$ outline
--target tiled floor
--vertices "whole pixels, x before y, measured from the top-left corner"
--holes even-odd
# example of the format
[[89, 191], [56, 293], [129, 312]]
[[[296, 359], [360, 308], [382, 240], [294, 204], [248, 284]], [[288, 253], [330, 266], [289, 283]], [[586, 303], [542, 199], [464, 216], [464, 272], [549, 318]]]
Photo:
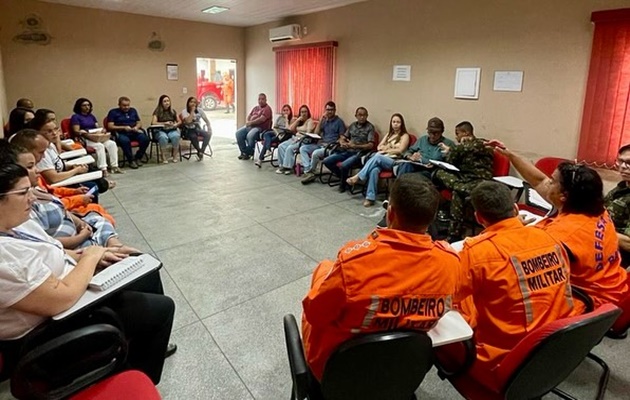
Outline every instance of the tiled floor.
[[[311, 271], [322, 258], [334, 258], [338, 249], [345, 241], [366, 236], [382, 215], [376, 208], [363, 209], [359, 195], [339, 194], [335, 189], [316, 183], [305, 187], [293, 176], [276, 175], [268, 163], [261, 170], [236, 158], [237, 152], [232, 139], [216, 137], [212, 140], [216, 156], [201, 163], [193, 161], [157, 166], [153, 163], [117, 178], [118, 188], [102, 196], [102, 202], [117, 219], [119, 232], [124, 241], [154, 254], [164, 262], [162, 277], [168, 294], [176, 300], [177, 308], [172, 341], [179, 345], [178, 353], [167, 360], [159, 390], [165, 399], [285, 399], [289, 397], [290, 383], [282, 326], [282, 315], [290, 313], [300, 316], [302, 299], [309, 285]], [[630, 392], [630, 340], [616, 341], [605, 339], [595, 350], [613, 368], [607, 399], [627, 399]], [[597, 368], [586, 362], [562, 385], [579, 398], [594, 398]], [[458, 399], [458, 394], [431, 371], [417, 392], [419, 398], [442, 399]], [[9, 398], [6, 384], [1, 387], [0, 399]]]

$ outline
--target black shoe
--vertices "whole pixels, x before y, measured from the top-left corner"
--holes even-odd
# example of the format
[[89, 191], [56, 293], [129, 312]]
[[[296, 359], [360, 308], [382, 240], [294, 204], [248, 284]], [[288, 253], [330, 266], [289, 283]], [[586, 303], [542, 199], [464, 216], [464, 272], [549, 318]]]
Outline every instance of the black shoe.
[[129, 163], [129, 167], [132, 169], [138, 169], [139, 167], [138, 163], [134, 160]]
[[242, 158], [238, 157], [242, 160], [249, 160], [253, 157], [249, 155], [243, 155]]
[[611, 330], [609, 330], [605, 335], [606, 337], [617, 340], [624, 339], [628, 336], [628, 332], [627, 331], [620, 333], [616, 333]]
[[177, 350], [177, 345], [174, 343], [169, 343], [165, 352], [165, 359], [173, 355]]
[[246, 155], [242, 154], [238, 156], [239, 161], [240, 160], [243, 160], [245, 156]]
[[345, 185], [340, 185], [338, 191], [340, 192], [338, 193], [342, 193], [346, 192], [347, 188]]

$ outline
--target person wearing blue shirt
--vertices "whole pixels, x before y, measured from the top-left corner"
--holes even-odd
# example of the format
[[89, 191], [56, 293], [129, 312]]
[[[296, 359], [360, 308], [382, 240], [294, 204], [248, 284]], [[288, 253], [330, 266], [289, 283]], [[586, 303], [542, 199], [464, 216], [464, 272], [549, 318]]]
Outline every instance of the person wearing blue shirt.
[[325, 106], [325, 112], [314, 131], [315, 134], [321, 136], [322, 139], [315, 143], [309, 144], [303, 144], [300, 148], [300, 157], [304, 172], [308, 174], [316, 171], [318, 163], [324, 159], [326, 154], [326, 149], [328, 145], [338, 142], [341, 135], [346, 132], [346, 127], [344, 121], [336, 115], [336, 104], [332, 101], [328, 101]]
[[[107, 116], [107, 130], [115, 134], [115, 138], [117, 143], [122, 149], [125, 158], [131, 168], [136, 169], [142, 165], [142, 161], [150, 142], [149, 138], [141, 127], [141, 121], [136, 109], [130, 106], [130, 99], [124, 96], [119, 98], [118, 103], [119, 107], [110, 110]], [[138, 142], [138, 149], [134, 157], [131, 144], [132, 140]]]
[[[429, 160], [443, 161], [445, 157], [442, 146], [443, 145], [450, 147], [455, 145], [453, 141], [443, 136], [444, 130], [444, 123], [440, 118], [432, 117], [427, 124], [426, 135], [419, 138], [415, 144], [409, 147], [407, 151], [402, 156], [403, 159], [413, 161], [424, 164], [429, 164]], [[426, 167], [407, 162], [399, 165], [396, 171], [396, 176], [400, 176], [406, 173], [415, 172], [420, 172], [424, 176], [431, 180], [431, 170]]]

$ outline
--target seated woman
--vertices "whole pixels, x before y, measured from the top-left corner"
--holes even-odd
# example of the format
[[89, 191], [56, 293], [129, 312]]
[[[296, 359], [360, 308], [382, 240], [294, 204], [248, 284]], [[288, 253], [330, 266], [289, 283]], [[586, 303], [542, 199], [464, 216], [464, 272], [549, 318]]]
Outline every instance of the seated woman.
[[34, 117], [33, 111], [28, 109], [22, 108], [15, 108], [10, 112], [8, 124], [9, 129], [7, 134], [10, 136], [23, 129], [27, 128], [29, 124]]
[[76, 137], [82, 137], [85, 141], [86, 146], [92, 147], [96, 152], [98, 169], [103, 170], [103, 176], [107, 176], [107, 157], [109, 157], [109, 165], [113, 173], [123, 173], [118, 164], [118, 148], [115, 142], [111, 138], [110, 133], [106, 132], [104, 128], [99, 130], [99, 125], [97, 119], [92, 113], [93, 106], [90, 100], [85, 98], [78, 98], [73, 108], [74, 113], [71, 119], [71, 128], [72, 134]]
[[[125, 245], [120, 241], [112, 223], [98, 212], [91, 210], [79, 217], [71, 212], [67, 211], [60, 199], [47, 193], [44, 188], [35, 192], [40, 200], [32, 205], [32, 218], [45, 230], [47, 234], [59, 240], [64, 248], [71, 249], [85, 248], [94, 244], [112, 249], [119, 256], [138, 252], [138, 250]], [[27, 151], [19, 150], [14, 146], [10, 147], [7, 154], [0, 153], [0, 162], [11, 161], [27, 169], [31, 185], [37, 189], [38, 180], [34, 155]]]
[[[90, 313], [78, 313], [69, 317], [69, 323], [50, 321], [49, 318], [62, 312], [74, 305], [85, 292], [97, 266], [106, 266], [111, 255], [108, 249], [98, 246], [87, 247], [81, 252], [65, 251], [58, 241], [50, 237], [36, 224], [29, 220], [30, 209], [35, 199], [27, 171], [16, 163], [0, 163], [0, 285], [3, 289], [0, 293], [0, 336], [3, 350], [3, 369], [10, 369], [15, 363], [22, 347], [26, 341], [25, 336], [35, 328], [45, 323], [40, 333], [60, 335], [74, 322], [87, 320]], [[120, 322], [129, 345], [126, 367], [140, 370], [147, 374], [155, 384], [159, 383], [161, 376], [174, 316], [174, 302], [164, 295], [158, 271], [143, 277], [100, 303], [114, 311]]]
[[282, 107], [282, 113], [276, 120], [272, 129], [265, 132], [261, 135], [263, 139], [263, 146], [260, 152], [258, 160], [256, 160], [254, 164], [259, 168], [261, 168], [262, 161], [264, 160], [266, 153], [270, 150], [273, 143], [281, 143], [291, 138], [294, 132], [289, 129], [293, 120], [293, 113], [290, 105], [286, 104]]
[[[181, 136], [178, 129], [181, 125], [181, 120], [179, 116], [172, 108], [169, 96], [165, 95], [161, 95], [157, 105], [153, 113], [151, 124], [163, 126], [155, 130], [153, 139], [159, 143], [163, 156], [163, 163], [166, 164], [170, 161], [176, 164], [179, 160], [179, 144]], [[170, 157], [167, 157], [167, 148], [169, 140], [172, 145], [172, 152]]]
[[[205, 152], [211, 139], [212, 133], [210, 122], [202, 108], [198, 108], [198, 103], [195, 97], [189, 97], [186, 104], [186, 108], [181, 113], [181, 117], [183, 126], [182, 131], [182, 136], [191, 141], [192, 146], [197, 150], [197, 155], [198, 161], [202, 161]], [[202, 120], [206, 123], [207, 131], [201, 128], [200, 120]], [[198, 136], [202, 136], [203, 138], [201, 149], [199, 146]]]
[[[565, 246], [570, 260], [570, 284], [581, 289], [590, 296], [596, 308], [605, 303], [617, 303], [629, 294], [626, 270], [620, 266], [620, 257], [618, 251], [618, 241], [614, 225], [604, 206], [603, 184], [601, 178], [596, 171], [586, 166], [567, 162], [561, 163], [549, 178], [526, 159], [515, 154], [498, 141], [490, 141], [489, 145], [495, 146], [496, 151], [508, 156], [513, 166], [519, 173], [545, 200], [554, 205], [558, 212], [556, 216], [543, 219], [537, 225], [546, 231]], [[585, 308], [581, 301], [575, 303], [576, 314], [582, 312]]]
[[366, 198], [363, 204], [366, 208], [374, 205], [377, 192], [378, 177], [381, 171], [392, 171], [394, 165], [395, 159], [405, 151], [409, 145], [410, 137], [406, 129], [403, 116], [397, 112], [391, 116], [389, 131], [387, 135], [382, 139], [377, 148], [377, 152], [367, 161], [362, 169], [355, 175], [347, 179], [347, 183], [352, 186], [359, 182], [367, 182]]
[[299, 110], [299, 116], [289, 125], [289, 130], [297, 133], [291, 139], [280, 144], [278, 148], [278, 159], [279, 167], [275, 172], [278, 174], [290, 175], [295, 165], [295, 154], [299, 148], [301, 139], [305, 137], [305, 133], [312, 133], [315, 127], [315, 123], [312, 118], [310, 110], [307, 105], [302, 105]]
[[[35, 113], [33, 120], [30, 122], [29, 127], [35, 130], [40, 131], [44, 128], [44, 125], [51, 123], [58, 125], [55, 112], [49, 109], [38, 109]], [[66, 144], [63, 140], [64, 136], [63, 132], [59, 132], [58, 139], [55, 144], [59, 153], [65, 151], [69, 151], [81, 149], [84, 149], [80, 142], [74, 141], [70, 144]]]

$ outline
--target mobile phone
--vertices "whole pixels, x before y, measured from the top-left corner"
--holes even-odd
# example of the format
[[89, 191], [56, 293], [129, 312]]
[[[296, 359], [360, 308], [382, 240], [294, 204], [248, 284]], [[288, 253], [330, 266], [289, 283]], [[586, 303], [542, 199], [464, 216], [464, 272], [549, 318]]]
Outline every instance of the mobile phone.
[[88, 195], [92, 195], [95, 194], [98, 188], [97, 186], [93, 186], [86, 194]]

